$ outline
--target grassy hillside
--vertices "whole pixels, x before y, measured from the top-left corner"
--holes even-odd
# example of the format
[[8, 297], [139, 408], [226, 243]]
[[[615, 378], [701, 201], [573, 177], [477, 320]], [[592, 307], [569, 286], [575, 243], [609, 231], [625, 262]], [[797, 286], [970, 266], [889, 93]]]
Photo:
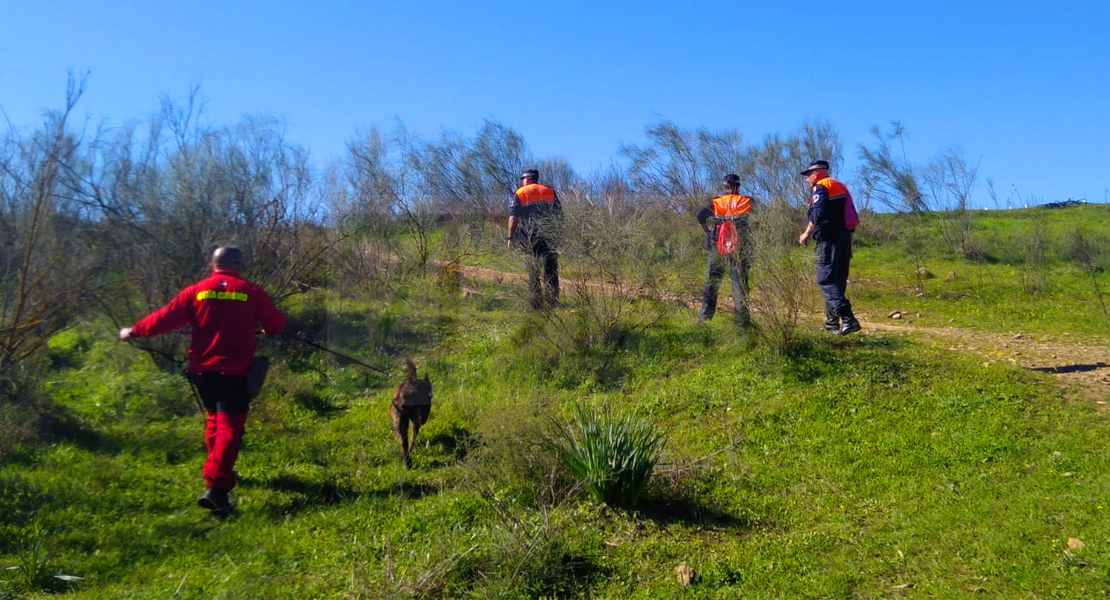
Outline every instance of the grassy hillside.
[[[961, 254], [954, 252], [943, 236], [944, 219], [953, 217], [949, 214], [920, 219], [908, 214], [877, 215], [859, 231], [852, 268], [850, 298], [871, 318], [881, 318], [898, 309], [920, 324], [931, 326], [951, 325], [986, 330], [1052, 332], [1085, 332], [1110, 333], [1110, 319], [1106, 311], [1110, 302], [1110, 205], [1088, 205], [1058, 209], [1037, 208], [1005, 211], [970, 211], [969, 241], [973, 252]], [[1089, 265], [1076, 261], [1076, 242], [1086, 241], [1092, 249]]]
[[[307, 295], [289, 307], [307, 333], [356, 357], [390, 367], [395, 379], [338, 363], [286, 340], [264, 341], [265, 352], [278, 359], [268, 386], [254, 407], [241, 460], [237, 515], [221, 522], [194, 506], [201, 489], [202, 424], [182, 378], [156, 370], [147, 356], [114, 341], [111, 327], [93, 320], [52, 340], [49, 390], [64, 410], [48, 443], [21, 446], [0, 465], [0, 587], [0, 596], [34, 597], [65, 589], [78, 597], [640, 597], [865, 597], [888, 596], [1081, 597], [1110, 589], [1110, 520], [1105, 518], [1110, 459], [1103, 450], [1110, 427], [1094, 405], [1061, 397], [1047, 376], [921, 345], [900, 336], [808, 337], [790, 357], [768, 352], [722, 319], [702, 326], [680, 308], [646, 331], [624, 331], [611, 344], [554, 349], [546, 340], [561, 340], [560, 324], [517, 310], [516, 292], [488, 283], [467, 298], [426, 284], [385, 303]], [[539, 443], [576, 401], [647, 416], [669, 435], [664, 458], [638, 511], [617, 511], [591, 503]], [[385, 409], [408, 354], [432, 374], [436, 402], [408, 472], [401, 465]], [[854, 282], [861, 304], [874, 311], [888, 297], [921, 303], [890, 274], [884, 285]], [[891, 267], [860, 249], [857, 274]], [[682, 564], [693, 569], [693, 581], [683, 588], [674, 572]], [[1080, 538], [1086, 547], [1069, 549], [1068, 538]], [[54, 574], [82, 577], [82, 581], [62, 582]]]
[[[866, 215], [856, 235], [848, 295], [865, 320], [884, 320], [895, 310], [904, 314], [904, 322], [933, 327], [950, 326], [993, 331], [1110, 334], [1110, 206], [1094, 204], [1057, 209], [1038, 208], [1011, 210], [968, 211], [965, 248], [957, 248], [950, 239], [957, 216], [951, 213]], [[611, 237], [636, 236], [649, 240], [648, 249], [634, 258], [644, 262], [652, 284], [669, 293], [695, 301], [700, 295], [705, 275], [705, 253], [701, 248], [701, 232], [691, 215], [650, 214], [640, 222], [619, 228], [610, 225]], [[524, 272], [521, 259], [495, 242], [501, 239], [501, 230], [495, 231], [485, 253], [470, 257], [467, 262], [513, 273]], [[560, 271], [564, 277], [595, 276], [596, 267], [564, 256]], [[757, 259], [751, 271], [756, 295], [760, 292], [761, 263]], [[1076, 259], [1078, 241], [1086, 242], [1089, 253], [1087, 265]], [[809, 304], [815, 314], [823, 310], [814, 284]], [[808, 261], [813, 252], [813, 244], [794, 250]]]

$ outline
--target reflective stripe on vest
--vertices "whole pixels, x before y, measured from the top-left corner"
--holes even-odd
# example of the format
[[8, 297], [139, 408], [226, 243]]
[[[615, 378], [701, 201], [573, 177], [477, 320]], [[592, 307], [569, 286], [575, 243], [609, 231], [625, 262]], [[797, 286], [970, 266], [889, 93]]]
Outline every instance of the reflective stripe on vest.
[[749, 197], [737, 194], [728, 194], [717, 197], [712, 200], [714, 215], [721, 218], [731, 218], [745, 215], [751, 210], [751, 198]]
[[530, 184], [519, 188], [515, 192], [522, 205], [528, 205], [536, 203], [542, 203], [553, 204], [555, 200], [555, 191], [550, 187], [540, 184]]

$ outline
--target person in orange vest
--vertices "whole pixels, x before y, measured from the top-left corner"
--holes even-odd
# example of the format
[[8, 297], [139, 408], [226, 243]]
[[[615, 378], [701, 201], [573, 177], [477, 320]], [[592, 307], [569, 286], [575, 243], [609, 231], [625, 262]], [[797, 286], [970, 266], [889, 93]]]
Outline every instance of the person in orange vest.
[[824, 298], [827, 319], [823, 328], [838, 335], [846, 335], [861, 330], [861, 325], [854, 315], [851, 304], [845, 295], [852, 252], [852, 235], [858, 220], [850, 194], [846, 186], [829, 175], [829, 163], [824, 160], [814, 160], [801, 173], [811, 187], [811, 195], [808, 201], [807, 226], [798, 239], [799, 244], [804, 246], [811, 237], [816, 241], [815, 256], [816, 280]]
[[[521, 186], [513, 193], [510, 203], [510, 213], [506, 240], [509, 248], [518, 247], [527, 253], [526, 265], [530, 289], [531, 305], [533, 309], [553, 308], [559, 304], [558, 254], [555, 248], [554, 224], [562, 218], [562, 207], [556, 192], [551, 187], [538, 183], [538, 169], [528, 169], [521, 174]], [[540, 272], [542, 266], [543, 278], [541, 285]]]
[[241, 276], [242, 254], [238, 247], [218, 247], [213, 254], [210, 276], [184, 289], [169, 303], [119, 332], [120, 340], [150, 337], [191, 326], [191, 342], [188, 354], [188, 374], [207, 412], [205, 440], [208, 457], [202, 470], [208, 488], [197, 504], [220, 517], [228, 516], [233, 511], [228, 493], [235, 485], [237, 478], [233, 470], [242, 442], [245, 423], [251, 398], [248, 389], [248, 375], [256, 348], [255, 327], [260, 324], [265, 335], [279, 334], [285, 326], [285, 317], [262, 288]]
[[712, 199], [696, 212], [696, 218], [705, 235], [705, 246], [710, 252], [707, 265], [707, 275], [703, 290], [699, 321], [711, 320], [715, 313], [720, 283], [727, 268], [730, 274], [736, 324], [747, 327], [751, 321], [748, 303], [750, 260], [750, 251], [747, 244], [747, 238], [750, 228], [748, 220], [753, 204], [752, 198], [739, 194], [740, 178], [735, 174], [728, 174], [721, 181], [726, 193]]

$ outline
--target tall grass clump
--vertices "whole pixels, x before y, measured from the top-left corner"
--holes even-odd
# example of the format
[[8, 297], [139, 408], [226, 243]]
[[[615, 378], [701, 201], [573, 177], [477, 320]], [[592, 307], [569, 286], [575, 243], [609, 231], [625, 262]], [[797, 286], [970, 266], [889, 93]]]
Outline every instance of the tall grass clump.
[[614, 507], [633, 509], [646, 488], [661, 454], [666, 438], [648, 419], [642, 417], [614, 415], [608, 407], [600, 412], [592, 411], [581, 403], [575, 403], [573, 407], [574, 417], [571, 423], [560, 428], [545, 444], [571, 472], [595, 501]]

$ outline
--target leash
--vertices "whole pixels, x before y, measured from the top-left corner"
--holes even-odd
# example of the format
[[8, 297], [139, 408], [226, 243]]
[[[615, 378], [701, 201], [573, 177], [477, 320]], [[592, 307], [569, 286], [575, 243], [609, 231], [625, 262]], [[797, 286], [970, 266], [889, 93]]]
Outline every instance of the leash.
[[291, 333], [283, 332], [282, 335], [343, 359], [359, 365], [376, 372], [386, 375], [391, 375], [388, 371], [375, 367], [359, 360], [336, 351]]

